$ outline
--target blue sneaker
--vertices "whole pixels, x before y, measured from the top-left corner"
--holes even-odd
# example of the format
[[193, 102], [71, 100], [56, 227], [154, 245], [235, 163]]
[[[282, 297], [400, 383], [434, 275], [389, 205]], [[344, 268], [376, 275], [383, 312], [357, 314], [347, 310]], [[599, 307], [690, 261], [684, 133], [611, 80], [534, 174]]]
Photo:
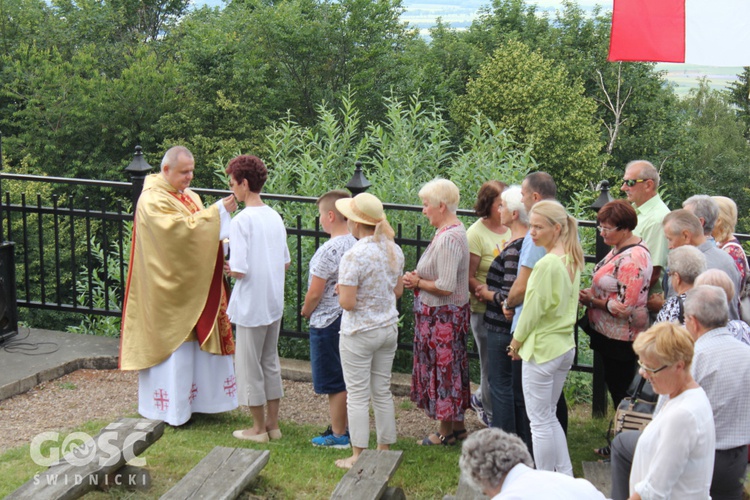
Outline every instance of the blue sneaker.
[[330, 425], [327, 430], [322, 433], [321, 435], [316, 437], [311, 440], [312, 445], [316, 447], [320, 447], [336, 449], [346, 449], [350, 448], [350, 440], [348, 431], [343, 435], [339, 437], [335, 437]]

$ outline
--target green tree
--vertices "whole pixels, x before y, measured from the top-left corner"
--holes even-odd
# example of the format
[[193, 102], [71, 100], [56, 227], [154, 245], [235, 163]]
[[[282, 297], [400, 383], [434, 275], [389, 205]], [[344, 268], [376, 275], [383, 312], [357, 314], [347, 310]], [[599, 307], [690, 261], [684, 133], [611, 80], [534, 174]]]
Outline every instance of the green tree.
[[598, 177], [601, 160], [600, 151], [602, 146], [598, 129], [593, 120], [596, 104], [584, 96], [581, 84], [569, 84], [566, 70], [543, 58], [539, 52], [533, 52], [521, 42], [509, 41], [497, 49], [491, 58], [483, 65], [477, 78], [469, 82], [466, 95], [457, 99], [452, 115], [464, 129], [468, 127], [472, 117], [478, 112], [488, 117], [502, 128], [510, 129], [519, 142], [532, 145], [540, 169], [546, 170], [555, 177], [564, 195], [569, 196]]
[[730, 83], [730, 102], [737, 107], [737, 113], [744, 124], [745, 128], [744, 136], [750, 140], [750, 67], [745, 67], [742, 73], [737, 75], [737, 80]]

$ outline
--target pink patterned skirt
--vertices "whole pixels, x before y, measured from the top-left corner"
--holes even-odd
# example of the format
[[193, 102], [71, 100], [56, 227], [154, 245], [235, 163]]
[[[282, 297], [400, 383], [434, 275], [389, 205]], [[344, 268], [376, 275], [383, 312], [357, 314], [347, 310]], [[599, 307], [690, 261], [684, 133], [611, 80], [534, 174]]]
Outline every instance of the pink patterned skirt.
[[449, 305], [434, 307], [423, 305], [416, 294], [414, 302], [415, 326], [412, 381], [411, 386], [411, 400], [431, 418], [441, 421], [464, 421], [464, 410], [469, 407], [470, 389], [469, 367], [467, 351], [467, 338], [470, 322], [470, 308], [468, 303], [462, 306]]

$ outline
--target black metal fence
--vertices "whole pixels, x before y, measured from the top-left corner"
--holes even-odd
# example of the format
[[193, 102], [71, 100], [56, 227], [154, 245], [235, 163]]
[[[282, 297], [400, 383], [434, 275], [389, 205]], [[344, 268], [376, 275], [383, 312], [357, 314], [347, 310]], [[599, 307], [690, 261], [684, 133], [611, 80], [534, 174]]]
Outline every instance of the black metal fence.
[[[1, 173], [0, 178], [5, 189], [0, 207], [0, 239], [15, 242], [17, 307], [118, 318], [127, 275], [132, 219], [132, 200], [136, 200], [142, 186], [142, 179], [134, 182], [97, 181]], [[306, 324], [299, 314], [307, 287], [307, 265], [314, 252], [328, 236], [320, 229], [314, 198], [282, 195], [264, 194], [263, 199], [283, 215], [287, 229], [292, 262], [286, 285], [287, 301], [281, 334], [286, 337], [308, 338]], [[405, 252], [407, 269], [415, 264], [428, 244], [433, 230], [425, 231], [422, 226], [421, 206], [390, 205], [385, 204], [396, 233], [396, 240]], [[411, 294], [406, 292], [398, 304], [403, 319], [399, 335], [399, 351], [411, 352]], [[594, 413], [603, 414], [606, 410], [606, 394], [599, 376], [595, 374]], [[217, 199], [228, 194], [226, 190], [194, 189], [205, 199]], [[596, 224], [592, 221], [580, 221], [582, 238], [593, 239]], [[576, 356], [573, 371], [595, 372], [593, 364], [579, 362]], [[467, 224], [476, 218], [470, 211], [458, 211]], [[608, 251], [597, 234], [597, 253]], [[602, 255], [586, 255], [586, 262], [597, 262]], [[598, 203], [606, 202], [606, 183]], [[738, 235], [743, 242], [750, 239], [749, 235]], [[101, 194], [90, 194], [98, 189]]]

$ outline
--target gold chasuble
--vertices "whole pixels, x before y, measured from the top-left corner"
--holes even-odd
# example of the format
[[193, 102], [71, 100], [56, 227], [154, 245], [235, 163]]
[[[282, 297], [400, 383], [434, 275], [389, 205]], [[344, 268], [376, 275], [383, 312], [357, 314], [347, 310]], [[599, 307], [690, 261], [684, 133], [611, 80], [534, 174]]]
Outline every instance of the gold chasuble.
[[140, 370], [154, 366], [166, 360], [184, 341], [199, 340], [202, 350], [219, 355], [234, 354], [234, 348], [231, 327], [226, 311], [228, 293], [223, 275], [223, 251], [219, 240], [220, 216], [218, 207], [214, 206], [205, 209], [198, 195], [189, 189], [181, 193], [175, 190], [160, 173], [147, 176], [137, 206], [134, 224], [129, 269], [123, 308], [121, 335], [120, 368], [124, 370]]

